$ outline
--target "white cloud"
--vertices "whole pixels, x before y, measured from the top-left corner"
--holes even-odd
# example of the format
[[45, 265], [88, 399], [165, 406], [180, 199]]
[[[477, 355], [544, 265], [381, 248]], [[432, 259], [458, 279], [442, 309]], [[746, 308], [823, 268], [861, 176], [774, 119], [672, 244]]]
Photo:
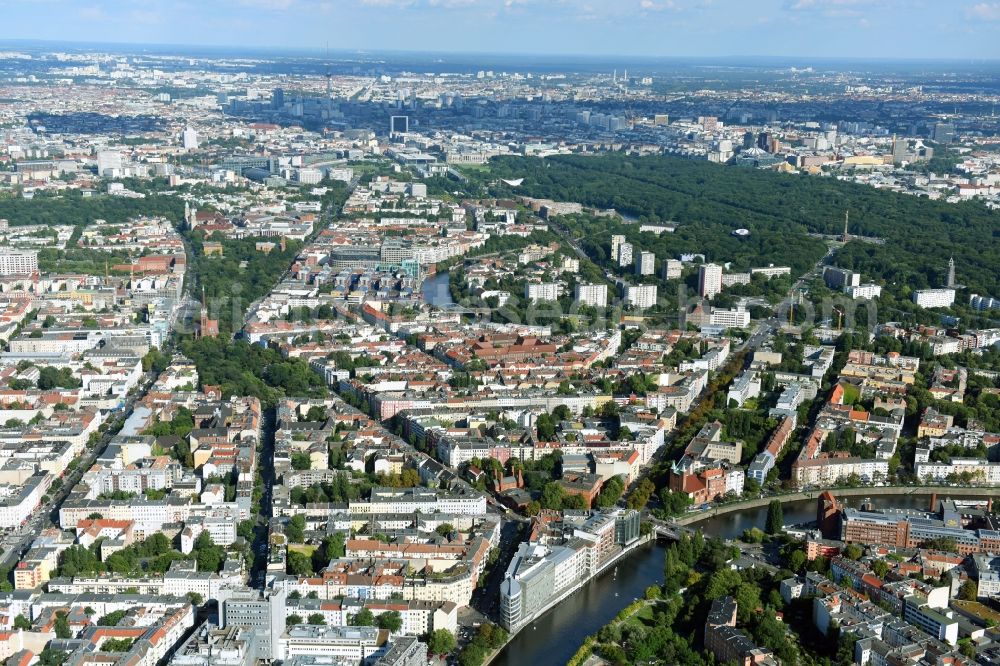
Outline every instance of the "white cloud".
[[880, 0], [786, 0], [785, 5], [785, 9], [792, 11], [823, 11], [825, 12], [834, 11], [848, 7], [855, 7], [868, 6], [880, 4]]
[[674, 10], [680, 9], [673, 0], [640, 0], [640, 8], [644, 10], [651, 11]]
[[97, 6], [88, 6], [80, 8], [77, 12], [77, 16], [83, 20], [92, 21], [106, 20], [107, 16], [103, 9]]
[[239, 4], [243, 6], [258, 9], [274, 11], [284, 11], [294, 6], [295, 0], [238, 0]]
[[1000, 2], [983, 2], [970, 7], [967, 11], [968, 18], [985, 21], [1000, 21]]

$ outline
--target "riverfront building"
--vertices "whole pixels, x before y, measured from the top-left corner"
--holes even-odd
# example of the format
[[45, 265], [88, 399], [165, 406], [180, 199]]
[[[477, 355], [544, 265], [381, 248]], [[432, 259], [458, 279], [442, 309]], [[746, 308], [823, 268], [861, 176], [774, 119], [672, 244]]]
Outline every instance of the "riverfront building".
[[522, 543], [510, 564], [500, 588], [501, 619], [503, 624], [509, 631], [515, 631], [541, 614], [599, 572], [627, 547], [639, 539], [640, 513], [632, 510], [613, 509], [599, 512], [565, 512], [560, 523], [551, 516], [544, 516], [535, 520], [534, 532], [546, 526], [550, 537]]
[[937, 512], [927, 512], [901, 509], [867, 510], [844, 508], [840, 517], [840, 537], [844, 542], [907, 548], [917, 548], [939, 539], [953, 539], [956, 545], [956, 551], [962, 555], [1000, 552], [1000, 522], [988, 512], [960, 507], [952, 500], [940, 500]]

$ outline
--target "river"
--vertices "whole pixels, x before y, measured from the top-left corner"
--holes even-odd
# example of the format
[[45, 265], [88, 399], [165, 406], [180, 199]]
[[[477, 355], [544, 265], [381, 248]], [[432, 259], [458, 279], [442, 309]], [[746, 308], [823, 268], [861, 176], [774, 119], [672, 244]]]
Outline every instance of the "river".
[[663, 583], [664, 544], [654, 542], [641, 547], [617, 566], [606, 571], [573, 595], [520, 632], [491, 663], [491, 666], [528, 666], [565, 664], [579, 648], [586, 637], [610, 622], [624, 606], [641, 597], [648, 585]]
[[434, 274], [427, 277], [422, 284], [422, 294], [424, 302], [431, 305], [441, 307], [449, 306], [454, 304], [451, 295], [449, 285], [449, 272], [445, 271], [443, 272]]
[[[643, 547], [620, 563], [616, 570], [607, 571], [515, 636], [491, 664], [498, 666], [544, 666], [565, 664], [579, 648], [585, 638], [594, 633], [613, 619], [622, 608], [641, 596], [649, 585], [662, 583], [665, 546], [662, 542]], [[767, 505], [710, 518], [690, 526], [700, 527], [707, 536], [738, 538], [745, 529], [756, 526], [763, 529], [766, 519]], [[805, 500], [782, 505], [786, 526], [816, 520], [816, 500]], [[929, 509], [929, 496], [873, 496], [870, 501], [876, 508], [892, 506], [900, 508]], [[855, 497], [840, 499], [846, 506], [857, 507], [865, 498]]]
[[[767, 505], [755, 508], [747, 509], [717, 516], [692, 524], [691, 527], [700, 527], [706, 535], [732, 539], [739, 538], [745, 529], [752, 527], [764, 528], [768, 509]], [[925, 510], [929, 509], [929, 495], [872, 496], [870, 501], [875, 508], [891, 507]], [[816, 520], [816, 500], [804, 500], [783, 504], [783, 517], [786, 527]], [[857, 508], [867, 498], [859, 497], [842, 497], [837, 499], [846, 507]]]

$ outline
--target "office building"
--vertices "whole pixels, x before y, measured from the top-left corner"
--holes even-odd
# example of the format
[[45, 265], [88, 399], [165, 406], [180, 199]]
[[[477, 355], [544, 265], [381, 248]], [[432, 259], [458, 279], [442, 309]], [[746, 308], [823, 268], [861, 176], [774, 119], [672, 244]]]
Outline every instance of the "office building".
[[578, 284], [576, 287], [575, 299], [579, 304], [594, 307], [605, 307], [607, 304], [607, 285], [603, 284]]
[[826, 286], [832, 289], [844, 289], [850, 287], [855, 287], [860, 285], [860, 279], [861, 275], [850, 270], [829, 266], [823, 268], [823, 278]]
[[123, 162], [121, 153], [117, 151], [105, 150], [97, 152], [97, 175], [104, 177], [117, 177], [122, 169]]
[[653, 275], [655, 268], [655, 255], [651, 252], [641, 250], [635, 260], [635, 270], [638, 275]]
[[295, 176], [295, 180], [300, 183], [305, 184], [319, 184], [323, 178], [323, 172], [318, 169], [307, 168], [297, 169]]
[[844, 293], [848, 294], [853, 299], [863, 299], [863, 300], [879, 298], [881, 294], [881, 286], [871, 283], [868, 283], [860, 285], [854, 286], [844, 288]]
[[285, 631], [286, 597], [285, 590], [277, 589], [264, 592], [249, 589], [234, 591], [230, 597], [222, 602], [221, 615], [221, 628], [236, 626], [253, 629], [259, 638], [257, 645], [258, 653], [256, 657], [263, 660], [281, 659], [278, 639]]
[[390, 136], [394, 137], [398, 135], [409, 133], [409, 120], [408, 116], [392, 116], [390, 119]]
[[416, 636], [399, 636], [394, 638], [387, 652], [376, 660], [373, 666], [424, 666], [427, 662], [428, 645], [420, 642]]
[[271, 103], [272, 109], [279, 110], [283, 108], [285, 102], [284, 97], [284, 90], [281, 88], [275, 88], [272, 92]]
[[256, 662], [254, 645], [257, 641], [257, 635], [251, 630], [236, 626], [225, 629], [221, 629], [210, 623], [204, 623], [195, 629], [194, 633], [182, 644], [169, 661], [172, 666], [250, 666]]
[[626, 306], [630, 306], [641, 309], [645, 309], [653, 307], [656, 303], [657, 297], [657, 285], [626, 285], [624, 288], [624, 298]]
[[403, 261], [414, 258], [414, 250], [410, 243], [404, 243], [400, 238], [389, 238], [383, 240], [380, 250], [381, 261], [386, 264], [400, 265]]
[[0, 276], [25, 275], [29, 275], [36, 272], [38, 269], [37, 251], [26, 251], [4, 250], [0, 252]]
[[914, 303], [921, 307], [927, 308], [948, 307], [954, 303], [956, 293], [955, 289], [943, 288], [945, 289], [931, 289], [914, 291], [912, 297]]
[[1000, 556], [992, 554], [977, 553], [972, 556], [977, 582], [977, 598], [1000, 598]]
[[918, 605], [921, 598], [917, 595], [912, 595], [904, 599], [904, 612], [903, 617], [906, 622], [916, 626], [933, 637], [950, 645], [956, 645], [958, 638], [958, 622], [954, 616], [954, 612], [948, 609], [935, 609], [926, 604]]
[[710, 312], [709, 323], [710, 326], [721, 326], [727, 328], [745, 328], [749, 326], [751, 318], [748, 310], [742, 306], [738, 306], [732, 309], [711, 308]]
[[322, 663], [328, 666], [335, 664], [367, 664], [373, 662], [387, 651], [385, 636], [377, 627], [361, 626], [333, 626], [303, 624], [292, 626], [282, 635], [272, 637], [280, 646], [280, 658], [286, 663], [293, 663], [302, 658], [312, 658], [314, 666], [317, 658], [323, 658]]
[[182, 142], [184, 150], [195, 150], [199, 147], [198, 134], [192, 127], [186, 127], [182, 134]]
[[640, 514], [633, 510], [611, 509], [577, 516], [566, 520], [564, 545], [536, 542], [522, 542], [511, 560], [500, 588], [500, 611], [502, 624], [509, 630], [517, 630], [556, 604], [576, 587], [585, 582], [621, 551], [619, 547], [633, 544], [640, 536]]
[[938, 143], [949, 144], [954, 141], [956, 129], [954, 124], [941, 122], [934, 125], [933, 132], [933, 140]]
[[699, 269], [698, 292], [701, 297], [711, 299], [722, 291], [722, 279], [723, 271], [721, 266], [714, 264], [703, 264]]
[[981, 519], [972, 512], [965, 512], [951, 500], [940, 500], [937, 512], [930, 512], [902, 509], [864, 510], [845, 508], [840, 513], [840, 539], [846, 542], [902, 548], [918, 548], [937, 539], [951, 539], [955, 541], [955, 552], [961, 555], [1000, 552], [1000, 535], [989, 521]]

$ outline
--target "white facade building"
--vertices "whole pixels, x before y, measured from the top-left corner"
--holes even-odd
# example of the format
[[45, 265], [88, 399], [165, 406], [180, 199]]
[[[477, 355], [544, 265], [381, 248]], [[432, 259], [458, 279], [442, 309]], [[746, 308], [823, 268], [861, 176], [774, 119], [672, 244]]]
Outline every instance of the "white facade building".
[[635, 260], [635, 270], [638, 275], [653, 275], [655, 268], [655, 255], [651, 252], [641, 250]]
[[197, 131], [190, 127], [187, 127], [182, 134], [182, 142], [184, 150], [197, 150], [199, 146], [199, 140]]
[[580, 304], [595, 307], [605, 307], [607, 304], [607, 285], [603, 284], [577, 284], [575, 298]]
[[668, 280], [674, 279], [678, 279], [682, 276], [683, 264], [682, 262], [675, 259], [667, 259], [664, 264], [664, 278]]
[[935, 289], [921, 290], [913, 292], [913, 299], [914, 303], [921, 307], [927, 308], [944, 307], [949, 307], [954, 303], [956, 293], [955, 289], [949, 289]]
[[115, 177], [122, 170], [123, 162], [121, 153], [117, 151], [104, 150], [97, 153], [97, 174], [100, 176], [106, 176]]
[[626, 267], [632, 264], [633, 258], [633, 244], [626, 242], [622, 242], [618, 248], [618, 263], [619, 267]]
[[626, 305], [642, 309], [653, 307], [656, 303], [657, 297], [657, 285], [626, 285], [624, 291], [624, 296]]
[[539, 284], [528, 283], [525, 289], [525, 298], [530, 301], [557, 301], [562, 291], [562, 285], [559, 283], [537, 283]]
[[0, 253], [0, 275], [4, 276], [19, 275], [30, 275], [38, 270], [37, 251], [22, 251], [6, 250]]
[[710, 299], [722, 291], [722, 279], [723, 271], [721, 266], [714, 264], [705, 264], [699, 267], [699, 271], [698, 292], [701, 297]]
[[874, 299], [880, 297], [882, 287], [873, 283], [867, 283], [861, 285], [845, 287], [844, 292], [848, 294], [852, 299]]

